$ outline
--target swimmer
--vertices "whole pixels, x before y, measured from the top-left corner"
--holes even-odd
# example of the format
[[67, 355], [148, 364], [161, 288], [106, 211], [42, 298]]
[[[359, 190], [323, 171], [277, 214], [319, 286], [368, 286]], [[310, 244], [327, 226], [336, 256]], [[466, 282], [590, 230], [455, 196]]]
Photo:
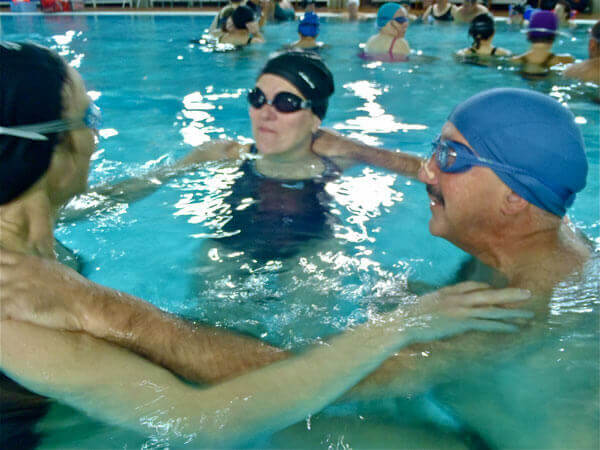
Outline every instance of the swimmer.
[[379, 8], [376, 21], [379, 32], [368, 40], [364, 47], [364, 54], [367, 59], [373, 59], [387, 61], [402, 61], [406, 60], [411, 51], [408, 43], [404, 38], [408, 25], [407, 11], [403, 7], [396, 3], [386, 3]]
[[600, 21], [597, 21], [591, 29], [588, 46], [588, 52], [589, 58], [585, 61], [570, 65], [563, 73], [563, 76], [580, 80], [586, 82], [591, 82], [600, 85]]
[[455, 21], [459, 23], [469, 23], [477, 16], [481, 14], [491, 14], [489, 10], [484, 6], [477, 3], [477, 0], [465, 0], [463, 4], [454, 11], [453, 16]]
[[524, 25], [528, 25], [528, 21], [524, 18], [526, 7], [522, 4], [509, 5], [509, 14], [508, 23], [513, 26], [520, 27]]
[[236, 8], [231, 15], [227, 18], [224, 31], [218, 37], [219, 44], [231, 44], [237, 47], [241, 47], [256, 43], [264, 43], [265, 41], [259, 30], [259, 26], [253, 11], [248, 7], [243, 5]]
[[422, 16], [423, 22], [431, 21], [450, 22], [454, 20], [454, 15], [458, 8], [454, 5], [448, 2], [448, 0], [436, 0], [435, 3], [427, 7]]
[[323, 46], [323, 43], [316, 40], [320, 30], [320, 21], [318, 16], [314, 13], [306, 12], [298, 26], [298, 30], [299, 40], [289, 45], [290, 48], [305, 49], [317, 49]]
[[559, 21], [559, 27], [574, 28], [577, 26], [575, 22], [571, 20], [573, 11], [571, 6], [569, 2], [565, 0], [559, 0], [556, 4], [553, 11], [557, 17]]
[[210, 33], [214, 33], [220, 31], [224, 31], [227, 18], [230, 17], [233, 12], [236, 8], [244, 3], [243, 0], [230, 0], [229, 4], [222, 8], [217, 14], [211, 23], [209, 30]]
[[273, 15], [273, 19], [277, 22], [282, 22], [291, 21], [295, 20], [295, 12], [293, 7], [289, 0], [274, 0], [275, 5]]
[[486, 57], [490, 56], [495, 57], [507, 56], [511, 55], [511, 52], [502, 48], [493, 46], [492, 42], [495, 32], [495, 26], [494, 19], [488, 14], [481, 14], [473, 19], [469, 27], [468, 33], [473, 39], [473, 43], [471, 47], [460, 50], [457, 52], [457, 56], [463, 57], [482, 56]]
[[[224, 370], [219, 379], [236, 375], [235, 365], [251, 355], [272, 354], [271, 363], [285, 356], [284, 352], [270, 350], [267, 344], [259, 344], [254, 351], [244, 347], [253, 340], [222, 330], [198, 327], [163, 313], [136, 298], [96, 285], [72, 271], [62, 273], [63, 287], [76, 280], [82, 291], [64, 290], [58, 296], [76, 308], [98, 307], [112, 322], [105, 331], [134, 326], [127, 333], [103, 340], [75, 330], [85, 323], [93, 328], [101, 324], [100, 315], [52, 315], [44, 298], [35, 308], [37, 318], [46, 317], [39, 326], [17, 320], [15, 313], [25, 314], [24, 306], [12, 303], [21, 285], [41, 282], [49, 295], [51, 287], [39, 277], [28, 278], [23, 264], [27, 255], [53, 271], [66, 270], [55, 262], [53, 227], [59, 208], [86, 187], [90, 160], [95, 148], [95, 135], [100, 122], [99, 112], [87, 95], [80, 75], [53, 52], [31, 44], [0, 42], [0, 62], [4, 70], [0, 73], [0, 226], [1, 304], [2, 308], [0, 369], [34, 392], [60, 400], [95, 417], [151, 435], [160, 426], [172, 440], [196, 446], [234, 446], [254, 436], [285, 427], [326, 406], [399, 349], [413, 342], [443, 337], [470, 330], [509, 331], [515, 328], [503, 322], [477, 319], [492, 316], [496, 319], [524, 317], [528, 314], [508, 312], [499, 316], [492, 305], [526, 299], [530, 293], [518, 290], [489, 291], [482, 296], [481, 285], [463, 284], [424, 296], [411, 308], [382, 316], [379, 321], [361, 326], [295, 358], [236, 378], [222, 384], [201, 389], [185, 383], [165, 369], [107, 341], [115, 342], [153, 359], [144, 349], [146, 344], [162, 348], [164, 361], [157, 361], [185, 377], [187, 369], [172, 363], [179, 358], [203, 369], [203, 381], [212, 381], [206, 375], [219, 366]], [[148, 341], [136, 341], [143, 332]], [[180, 342], [171, 341], [174, 332]]]
[[521, 65], [523, 74], [527, 76], [545, 76], [549, 74], [550, 68], [558, 64], [566, 64], [574, 62], [574, 58], [567, 54], [559, 55], [552, 53], [552, 47], [557, 35], [558, 19], [552, 11], [538, 11], [532, 16], [528, 27], [527, 38], [531, 43], [529, 51], [521, 55], [513, 57], [510, 61]]

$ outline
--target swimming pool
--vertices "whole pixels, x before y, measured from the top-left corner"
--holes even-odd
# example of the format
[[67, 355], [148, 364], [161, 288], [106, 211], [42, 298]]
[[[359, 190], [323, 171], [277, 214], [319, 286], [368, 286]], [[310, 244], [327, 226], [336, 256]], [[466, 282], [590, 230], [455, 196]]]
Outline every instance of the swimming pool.
[[[208, 238], [216, 234], [228, 215], [223, 196], [233, 177], [230, 169], [214, 163], [172, 181], [148, 198], [133, 204], [119, 204], [82, 222], [60, 224], [56, 236], [79, 253], [85, 262], [84, 274], [96, 281], [137, 295], [173, 312], [251, 333], [278, 345], [296, 349], [363, 319], [370, 309], [389, 307], [377, 295], [393, 292], [409, 278], [440, 286], [450, 281], [466, 255], [453, 246], [427, 234], [428, 201], [422, 185], [386, 172], [363, 167], [356, 168], [329, 187], [337, 217], [336, 238], [291, 260], [244, 268], [238, 276], [232, 275], [231, 266], [209, 250]], [[267, 55], [295, 38], [295, 24], [269, 25], [265, 31], [268, 44], [234, 53], [209, 53], [187, 42], [201, 35], [211, 19], [200, 15], [77, 15], [43, 16], [4, 15], [0, 17], [2, 39], [17, 40], [30, 39], [56, 49], [81, 71], [91, 94], [104, 112], [104, 126], [90, 176], [92, 184], [115, 181], [169, 159], [179, 157], [208, 138], [227, 137], [248, 140], [251, 135], [244, 96]], [[596, 242], [600, 244], [598, 194], [600, 117], [598, 105], [589, 101], [590, 86], [577, 86], [586, 94], [578, 94], [572, 83], [558, 79], [527, 81], [505, 66], [498, 70], [456, 63], [450, 53], [469, 44], [464, 26], [411, 26], [406, 37], [417, 54], [407, 63], [389, 65], [357, 59], [358, 46], [374, 32], [373, 21], [349, 23], [327, 18], [319, 38], [332, 46], [321, 53], [336, 76], [336, 91], [324, 124], [369, 143], [425, 154], [453, 105], [479, 91], [492, 86], [527, 87], [551, 94], [565, 103], [576, 115], [584, 133], [590, 165], [588, 184], [570, 212], [571, 219]], [[399, 400], [394, 398], [331, 407], [318, 417], [250, 445], [261, 447], [349, 448], [398, 447], [388, 442], [418, 442], [424, 447], [465, 448], [465, 437], [423, 423], [443, 416], [425, 396]], [[43, 446], [100, 448], [159, 447], [166, 445], [160, 436], [140, 437], [88, 420], [63, 406], [56, 406], [42, 424]], [[501, 23], [494, 43], [518, 53], [527, 48], [524, 36]], [[554, 50], [585, 58], [587, 28], [580, 26], [575, 32], [576, 42], [563, 37]], [[587, 307], [598, 303], [597, 291], [581, 307], [588, 322], [582, 335], [597, 333], [597, 321]], [[589, 368], [573, 355], [570, 360], [582, 376], [597, 381], [598, 354]], [[588, 338], [570, 335], [566, 338], [590, 348]], [[580, 396], [597, 394], [592, 383]], [[573, 313], [571, 309], [556, 307], [557, 315]], [[516, 369], [507, 380], [516, 381]]]

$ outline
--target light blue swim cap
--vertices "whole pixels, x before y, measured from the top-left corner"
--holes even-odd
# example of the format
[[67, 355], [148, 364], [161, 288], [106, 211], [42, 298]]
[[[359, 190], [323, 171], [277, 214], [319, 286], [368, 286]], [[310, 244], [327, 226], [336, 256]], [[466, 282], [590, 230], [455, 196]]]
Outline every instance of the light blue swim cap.
[[380, 7], [378, 11], [376, 20], [376, 24], [379, 29], [383, 28], [393, 17], [396, 12], [400, 9], [401, 5], [394, 3], [385, 3]]
[[542, 209], [562, 217], [573, 202], [577, 193], [585, 187], [588, 168], [582, 136], [572, 113], [551, 97], [532, 91], [513, 88], [496, 88], [479, 93], [457, 106], [448, 119], [461, 133], [480, 157], [521, 169], [528, 174], [495, 171], [496, 175], [519, 196]]
[[319, 17], [314, 13], [310, 12], [306, 12], [303, 18], [300, 22], [298, 26], [298, 32], [304, 36], [313, 37], [317, 36], [319, 34], [320, 22]]

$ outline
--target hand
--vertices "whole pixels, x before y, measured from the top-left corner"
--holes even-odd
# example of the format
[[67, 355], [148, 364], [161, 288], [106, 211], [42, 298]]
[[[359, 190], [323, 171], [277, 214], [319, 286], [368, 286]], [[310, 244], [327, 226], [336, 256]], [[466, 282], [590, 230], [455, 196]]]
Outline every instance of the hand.
[[90, 282], [71, 269], [55, 261], [29, 255], [1, 250], [0, 255], [0, 318], [24, 321], [47, 327], [75, 331], [83, 330], [82, 321], [77, 312], [82, 302]]
[[318, 155], [329, 157], [353, 158], [352, 147], [357, 144], [348, 138], [332, 130], [320, 128], [313, 136], [312, 151]]
[[470, 330], [509, 332], [518, 330], [516, 326], [502, 321], [503, 320], [528, 319], [533, 317], [533, 313], [517, 309], [502, 307], [531, 298], [531, 293], [526, 290], [513, 288], [497, 289], [491, 289], [486, 283], [466, 282], [447, 287], [421, 297], [415, 307], [417, 315], [425, 319], [422, 326], [423, 336], [418, 340], [431, 340]]

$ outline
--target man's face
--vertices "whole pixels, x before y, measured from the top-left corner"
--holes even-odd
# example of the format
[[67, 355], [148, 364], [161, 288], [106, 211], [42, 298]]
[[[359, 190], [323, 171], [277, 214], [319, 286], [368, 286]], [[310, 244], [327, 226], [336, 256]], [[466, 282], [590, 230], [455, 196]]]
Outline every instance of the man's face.
[[[432, 214], [429, 224], [431, 234], [445, 238], [461, 248], [470, 247], [474, 240], [479, 239], [494, 228], [495, 222], [506, 186], [500, 180], [489, 168], [475, 166], [464, 172], [458, 173], [446, 173], [441, 171], [434, 158], [430, 158], [422, 167], [419, 172], [419, 178], [426, 186], [430, 201], [430, 207]], [[442, 129], [441, 138], [461, 143], [473, 150], [469, 143], [453, 124], [447, 122]]]

